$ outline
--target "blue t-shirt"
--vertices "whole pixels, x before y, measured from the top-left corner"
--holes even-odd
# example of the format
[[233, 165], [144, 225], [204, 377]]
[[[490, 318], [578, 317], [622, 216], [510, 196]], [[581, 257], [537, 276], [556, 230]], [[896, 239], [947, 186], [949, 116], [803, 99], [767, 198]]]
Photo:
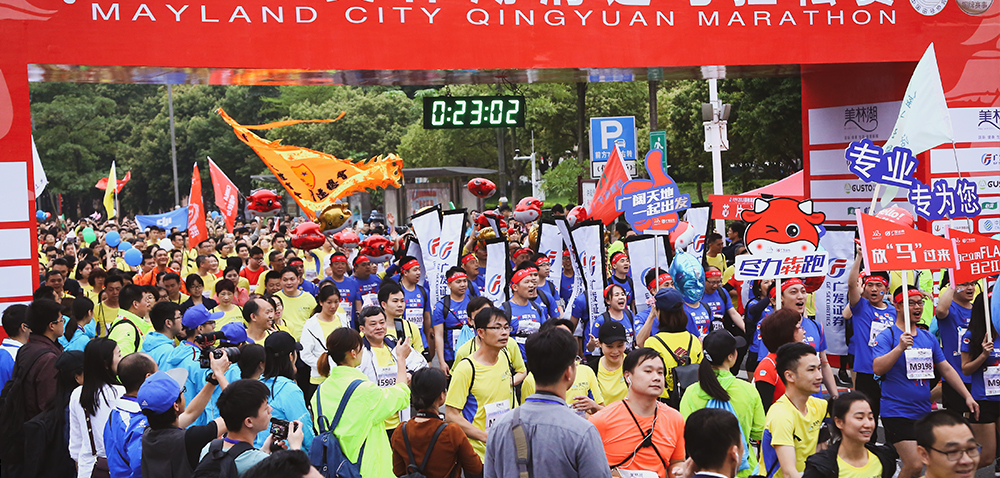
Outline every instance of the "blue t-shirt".
[[0, 350], [0, 392], [4, 388], [6, 384], [11, 378], [15, 362], [11, 355], [5, 351]]
[[626, 301], [627, 305], [634, 308], [634, 291], [628, 275], [626, 275], [626, 278], [621, 280], [617, 278], [613, 273], [609, 278], [609, 285], [615, 284], [620, 286], [624, 288], [627, 296]]
[[964, 383], [970, 383], [971, 378], [962, 372], [960, 352], [965, 350], [960, 349], [963, 339], [967, 330], [972, 310], [965, 308], [954, 302], [950, 306], [947, 317], [938, 320], [938, 330], [945, 356], [948, 361], [952, 366], [962, 377]]
[[714, 315], [720, 319], [724, 316], [727, 310], [731, 307], [728, 292], [722, 287], [710, 294], [705, 293], [701, 301], [702, 303], [708, 305], [712, 311]]
[[712, 316], [704, 304], [700, 303], [696, 306], [692, 306], [684, 302], [684, 310], [688, 318], [686, 330], [702, 340], [711, 330]]
[[467, 307], [470, 299], [467, 293], [461, 301], [455, 301], [449, 298], [450, 305], [446, 311], [444, 298], [436, 304], [432, 313], [432, 323], [435, 327], [440, 324], [444, 324], [444, 356], [445, 360], [454, 360], [456, 345], [460, 346], [462, 344], [456, 344], [460, 334], [462, 326], [468, 323]]
[[475, 297], [482, 296], [486, 285], [485, 276], [479, 273], [474, 280], [469, 281], [468, 293]]
[[852, 313], [853, 333], [848, 352], [855, 355], [854, 368], [857, 373], [875, 374], [872, 368], [873, 359], [872, 348], [879, 332], [893, 325], [896, 319], [896, 309], [888, 306], [882, 309], [875, 309], [867, 299], [862, 298], [851, 309]]
[[[634, 329], [637, 331], [641, 329], [645, 324], [649, 317], [653, 308], [649, 306], [649, 308], [644, 309], [635, 314], [634, 323]], [[658, 318], [653, 318], [654, 322], [651, 327], [650, 336], [655, 335], [658, 331], [659, 321], [658, 323]]]
[[[377, 296], [380, 282], [380, 279], [375, 274], [371, 274], [368, 278], [364, 279], [353, 277], [356, 285], [355, 292], [353, 299], [362, 301], [362, 307], [369, 305], [379, 305]], [[355, 311], [356, 314], [361, 311]]]
[[[928, 380], [913, 380], [906, 377], [906, 356], [903, 352], [888, 372], [882, 376], [881, 389], [881, 417], [899, 417], [917, 420], [930, 412], [930, 389]], [[877, 336], [872, 352], [874, 357], [880, 357], [887, 354], [898, 344], [903, 331], [894, 324]], [[918, 328], [911, 349], [931, 349], [932, 361], [935, 366], [946, 360], [938, 341], [928, 332]], [[857, 365], [859, 359], [854, 361]]]
[[534, 301], [548, 318], [559, 318], [559, 313], [557, 299], [552, 296], [546, 289], [547, 282], [542, 285], [544, 286], [536, 288], [537, 294], [538, 294]]
[[[994, 348], [991, 352], [990, 357], [986, 359], [982, 366], [973, 372], [970, 378], [971, 382], [971, 394], [975, 400], [1000, 401], [1000, 395], [994, 395], [990, 396], [986, 395], [986, 381], [985, 372], [988, 367], [994, 367], [1000, 364], [1000, 350]], [[962, 336], [962, 343], [960, 347], [960, 352], [969, 352], [969, 345], [971, 338], [971, 334], [967, 329]], [[995, 381], [1000, 378], [992, 375], [991, 379]]]
[[358, 282], [352, 277], [346, 275], [342, 281], [337, 281], [329, 276], [323, 280], [331, 280], [340, 293], [340, 309], [343, 310], [352, 323], [355, 323], [356, 315], [354, 308], [354, 301], [360, 298], [358, 294]]
[[402, 290], [403, 288], [405, 305], [404, 319], [412, 323], [420, 329], [421, 336], [425, 344], [427, 344], [426, 333], [423, 329], [424, 325], [423, 318], [423, 312], [431, 312], [431, 307], [429, 302], [429, 298], [426, 294], [425, 289], [418, 285], [411, 291], [400, 283]]
[[559, 291], [559, 295], [565, 302], [569, 301], [572, 295], [573, 285], [575, 280], [575, 276], [567, 276], [560, 272], [560, 278], [561, 276]]
[[[574, 300], [571, 309], [571, 316], [577, 318], [579, 324], [589, 323], [589, 308], [587, 303], [585, 294], [579, 294]], [[585, 343], [590, 338], [585, 335], [584, 334]]]
[[299, 285], [298, 289], [308, 293], [315, 297], [317, 296], [319, 291], [317, 285], [309, 281], [304, 281]]
[[[625, 345], [627, 350], [631, 350], [634, 345], [635, 337], [634, 316], [630, 310], [625, 309], [621, 320], [615, 319], [607, 312], [599, 316], [590, 322], [588, 329], [588, 333], [598, 338], [598, 332], [600, 327], [605, 321], [608, 318], [623, 325], [627, 339]], [[601, 348], [595, 348], [594, 352], [587, 355], [601, 355]], [[650, 335], [656, 335], [654, 333]]]
[[758, 354], [758, 358], [765, 356], [769, 353], [766, 347], [762, 342], [760, 330], [761, 330], [761, 325], [766, 317], [773, 312], [773, 307], [769, 305], [761, 312], [761, 318], [758, 320], [754, 337], [748, 350], [751, 352], [755, 352]]
[[544, 315], [544, 309], [540, 310], [536, 309], [537, 305], [528, 304], [523, 306], [517, 304], [512, 301], [509, 301], [511, 316], [510, 324], [511, 328], [511, 335], [519, 345], [521, 350], [522, 356], [526, 356], [525, 343], [528, 336], [538, 331], [540, 326], [546, 319]]

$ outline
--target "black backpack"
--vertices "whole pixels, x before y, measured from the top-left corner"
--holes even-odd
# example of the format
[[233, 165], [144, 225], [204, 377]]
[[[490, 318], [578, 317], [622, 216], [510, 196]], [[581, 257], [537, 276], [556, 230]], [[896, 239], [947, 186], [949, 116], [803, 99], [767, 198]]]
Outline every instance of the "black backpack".
[[686, 389], [690, 386], [698, 381], [698, 371], [701, 365], [697, 363], [692, 363], [691, 351], [694, 335], [689, 333], [689, 342], [684, 355], [679, 358], [662, 339], [656, 335], [651, 336], [662, 344], [664, 348], [673, 359], [677, 365], [669, 370], [670, 375], [671, 374], [674, 387], [668, 394], [667, 404], [676, 409], [679, 408], [680, 401]]
[[245, 442], [240, 442], [234, 445], [228, 450], [223, 450], [224, 439], [213, 439], [210, 445], [207, 453], [199, 463], [194, 471], [192, 478], [238, 478], [239, 474], [235, 462], [236, 458], [245, 452], [254, 449], [252, 444]]
[[55, 352], [47, 348], [38, 347], [31, 351], [35, 352], [29, 356], [25, 351], [18, 353], [22, 368], [15, 367], [15, 375], [6, 383], [0, 396], [0, 461], [12, 464], [24, 463], [25, 449], [25, 439], [23, 426], [29, 420], [26, 415], [24, 398], [25, 386], [25, 378], [41, 357]]
[[425, 469], [437, 440], [442, 431], [446, 428], [447, 423], [441, 423], [433, 435], [430, 441], [423, 459], [419, 467], [416, 464], [407, 433], [406, 428], [406, 422], [404, 422], [401, 429], [403, 436], [404, 444], [408, 455], [409, 463], [407, 469], [408, 473], [399, 478], [426, 478]]

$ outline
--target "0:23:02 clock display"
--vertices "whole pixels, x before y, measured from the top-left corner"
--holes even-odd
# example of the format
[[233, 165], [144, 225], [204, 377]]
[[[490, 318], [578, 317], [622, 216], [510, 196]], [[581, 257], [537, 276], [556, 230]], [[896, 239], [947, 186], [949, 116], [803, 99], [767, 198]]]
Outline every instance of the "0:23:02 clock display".
[[519, 127], [524, 125], [525, 98], [521, 96], [479, 96], [477, 97], [425, 97], [423, 107], [423, 121], [425, 129], [476, 128], [503, 127]]

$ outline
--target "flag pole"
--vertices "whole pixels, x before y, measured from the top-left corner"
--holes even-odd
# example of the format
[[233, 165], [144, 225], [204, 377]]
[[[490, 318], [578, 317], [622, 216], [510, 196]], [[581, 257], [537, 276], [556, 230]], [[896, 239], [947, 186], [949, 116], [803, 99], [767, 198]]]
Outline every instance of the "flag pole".
[[989, 295], [987, 287], [987, 283], [985, 278], [982, 278], [978, 281], [982, 289], [984, 309], [984, 313], [986, 325], [986, 337], [992, 338], [992, 331], [991, 312], [989, 302]]
[[901, 271], [902, 279], [902, 292], [904, 304], [905, 329], [904, 333], [909, 333], [910, 329], [910, 323], [911, 319], [910, 317], [908, 297], [909, 297], [908, 290], [908, 281], [906, 275], [906, 271]]
[[654, 271], [655, 279], [654, 277], [655, 289], [654, 294], [659, 291], [660, 287], [658, 277], [659, 279], [658, 248], [658, 243], [662, 236], [654, 235]]
[[781, 297], [781, 278], [779, 277], [775, 279], [775, 286], [774, 284], [775, 292], [776, 304], [775, 311], [780, 310], [782, 306]]

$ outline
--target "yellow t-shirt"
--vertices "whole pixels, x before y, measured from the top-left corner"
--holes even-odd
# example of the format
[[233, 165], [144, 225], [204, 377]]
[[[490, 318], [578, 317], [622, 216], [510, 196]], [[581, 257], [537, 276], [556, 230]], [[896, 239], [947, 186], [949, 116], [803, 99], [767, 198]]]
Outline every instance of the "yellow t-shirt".
[[[392, 355], [391, 350], [386, 346], [370, 348], [373, 353], [378, 367], [376, 371], [377, 379], [376, 384], [380, 387], [390, 387], [395, 385], [398, 365], [396, 361]], [[384, 424], [386, 429], [394, 429], [399, 425], [400, 421], [398, 413], [385, 420]], [[320, 321], [322, 327], [324, 323]]]
[[[404, 337], [409, 337], [411, 340], [411, 346], [415, 352], [422, 353], [425, 349], [425, 344], [418, 328], [411, 322], [402, 319]], [[386, 336], [398, 340], [395, 331], [394, 321], [386, 320]], [[343, 312], [343, 309], [338, 309], [338, 312]]]
[[673, 378], [670, 372], [678, 364], [664, 346], [664, 342], [679, 359], [684, 355], [691, 357], [691, 363], [696, 364], [700, 363], [702, 359], [702, 348], [700, 340], [685, 330], [684, 332], [661, 332], [645, 340], [644, 347], [651, 348], [659, 352], [664, 361], [666, 368], [665, 387], [661, 398], [669, 398], [669, 392], [674, 389]]
[[216, 330], [221, 330], [222, 326], [231, 322], [236, 322], [245, 326], [246, 324], [243, 318], [242, 308], [233, 304], [232, 310], [224, 311], [221, 309], [221, 305], [213, 308], [211, 312], [224, 312], [224, 315], [216, 321]]
[[602, 357], [599, 362], [596, 376], [597, 384], [604, 401], [604, 405], [608, 405], [616, 401], [624, 399], [628, 392], [628, 388], [623, 376], [623, 367], [619, 367], [618, 369], [613, 371], [609, 370], [605, 367], [605, 359]]
[[[577, 368], [576, 378], [573, 384], [566, 392], [566, 402], [570, 405], [576, 401], [574, 397], [585, 396], [591, 399], [596, 403], [600, 405], [604, 405], [604, 398], [597, 383], [597, 379], [596, 375], [590, 367], [578, 363]], [[521, 403], [523, 404], [527, 397], [535, 393], [536, 389], [535, 380], [532, 373], [528, 373], [521, 385]]]
[[[523, 358], [520, 352], [520, 348], [514, 339], [509, 339], [505, 347], [505, 350], [514, 367], [515, 373], [526, 373], [527, 371]], [[470, 356], [477, 348], [476, 339], [474, 338], [458, 348], [455, 353], [455, 358], [453, 364], [457, 363], [466, 357]]]
[[840, 478], [881, 478], [883, 469], [880, 460], [869, 449], [867, 464], [862, 467], [855, 467], [851, 465], [838, 456], [837, 461]]
[[[791, 402], [786, 395], [782, 395], [771, 407], [766, 415], [764, 437], [761, 447], [761, 454], [759, 462], [762, 468], [766, 470], [771, 468], [774, 464], [765, 460], [775, 456], [773, 447], [777, 445], [794, 447], [796, 458], [796, 468], [800, 473], [804, 470], [806, 459], [815, 453], [819, 436], [819, 431], [827, 410], [827, 401], [810, 396], [807, 401], [807, 411], [804, 416]], [[774, 474], [774, 478], [784, 478], [779, 466]]]
[[720, 272], [725, 272], [727, 268], [725, 256], [721, 253], [713, 258], [705, 254], [705, 261], [708, 266], [713, 266], [719, 269]]
[[[461, 411], [464, 418], [477, 428], [488, 431], [493, 422], [516, 406], [512, 386], [511, 364], [502, 352], [494, 365], [488, 366], [480, 363], [471, 357], [456, 363], [452, 369], [452, 376], [445, 404]], [[485, 442], [470, 438], [469, 441], [473, 448], [481, 458], [485, 457]]]
[[215, 283], [220, 279], [210, 272], [204, 276], [199, 276], [203, 280], [204, 286], [204, 290], [214, 292], [215, 290]]
[[178, 292], [178, 300], [174, 301], [170, 301], [177, 304], [181, 304], [187, 301], [190, 297], [189, 295], [185, 294], [182, 292]]
[[284, 325], [293, 337], [301, 337], [302, 329], [306, 320], [313, 315], [313, 312], [317, 304], [315, 297], [308, 293], [297, 289], [298, 295], [290, 297], [281, 290], [275, 294], [281, 298], [283, 306], [282, 317]]
[[97, 321], [97, 336], [105, 336], [108, 329], [117, 319], [119, 312], [119, 308], [113, 308], [106, 306], [102, 301], [95, 301], [94, 319]]

